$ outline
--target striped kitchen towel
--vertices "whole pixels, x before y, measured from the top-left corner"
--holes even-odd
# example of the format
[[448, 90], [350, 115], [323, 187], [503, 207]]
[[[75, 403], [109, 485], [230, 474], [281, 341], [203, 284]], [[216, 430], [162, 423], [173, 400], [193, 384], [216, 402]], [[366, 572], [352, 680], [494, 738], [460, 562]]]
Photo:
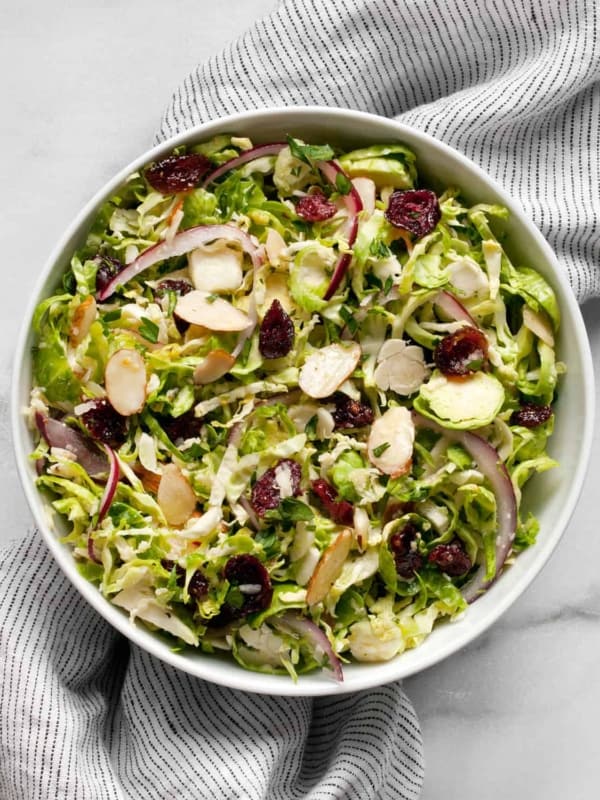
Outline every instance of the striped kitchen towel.
[[0, 554], [0, 800], [253, 800], [418, 799], [423, 777], [422, 741], [415, 712], [398, 683], [358, 694], [316, 699], [251, 695], [213, 685], [180, 672], [127, 642], [81, 598], [51, 558], [38, 532]]
[[[0, 797], [4, 800], [193, 800], [231, 798], [254, 800], [418, 799], [424, 772], [421, 736], [414, 710], [398, 684], [350, 696], [310, 700], [247, 695], [190, 678], [127, 643], [79, 597], [53, 562], [37, 534], [0, 553]], [[158, 141], [206, 119], [250, 108], [295, 103], [346, 106], [397, 117], [440, 138], [469, 155], [519, 199], [553, 245], [580, 300], [600, 292], [598, 217], [599, 89], [600, 40], [595, 0], [292, 0], [286, 1], [236, 42], [193, 72], [176, 92], [162, 122]]]
[[580, 301], [600, 294], [600, 6], [596, 0], [345, 0], [287, 0], [273, 13], [204, 65], [198, 66], [177, 90], [161, 124], [157, 142], [189, 126], [230, 113], [267, 106], [301, 104], [350, 107], [391, 117], [427, 132], [469, 156], [520, 201], [527, 215], [535, 221], [557, 254]]

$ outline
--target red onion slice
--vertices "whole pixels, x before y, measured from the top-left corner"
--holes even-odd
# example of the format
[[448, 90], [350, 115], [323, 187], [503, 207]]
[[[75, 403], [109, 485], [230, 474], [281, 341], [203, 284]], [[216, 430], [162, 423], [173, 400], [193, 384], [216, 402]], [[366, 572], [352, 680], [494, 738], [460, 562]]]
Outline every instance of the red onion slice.
[[95, 551], [94, 542], [91, 534], [89, 532], [87, 542], [87, 549], [90, 560], [97, 564], [101, 565], [102, 561], [97, 556]]
[[467, 603], [472, 603], [495, 582], [511, 549], [517, 526], [517, 503], [513, 485], [509, 474], [496, 449], [481, 437], [470, 432], [447, 429], [413, 411], [413, 420], [418, 427], [428, 428], [462, 445], [469, 453], [484, 476], [489, 480], [496, 498], [498, 532], [496, 540], [496, 573], [492, 579], [485, 579], [486, 569], [485, 565], [480, 565], [475, 575], [460, 589]]
[[62, 422], [37, 412], [35, 416], [35, 421], [40, 433], [50, 447], [55, 447], [67, 450], [73, 454], [78, 462], [92, 478], [106, 474], [109, 469], [109, 464], [105, 455], [97, 449], [95, 444], [81, 433]]
[[171, 241], [162, 241], [144, 251], [130, 264], [117, 274], [97, 296], [99, 301], [103, 301], [112, 295], [118, 286], [125, 284], [144, 271], [158, 262], [174, 257], [183, 255], [210, 241], [221, 239], [239, 243], [244, 251], [249, 255], [255, 269], [262, 264], [262, 248], [254, 243], [249, 234], [232, 224], [224, 224], [196, 226], [185, 230], [173, 237]]
[[[109, 473], [103, 494], [100, 503], [96, 526], [99, 526], [109, 509], [114, 498], [120, 475], [120, 469], [118, 459], [114, 451], [108, 445], [104, 445], [104, 449], [108, 458], [109, 466]], [[88, 534], [87, 543], [88, 557], [94, 562], [98, 564], [103, 564], [96, 554], [91, 530]]]
[[324, 652], [328, 659], [335, 678], [338, 682], [343, 682], [343, 675], [341, 661], [335, 653], [325, 633], [313, 622], [290, 612], [286, 612], [281, 618], [281, 622], [294, 632], [306, 638], [315, 649], [320, 649]]
[[276, 155], [286, 146], [286, 142], [276, 142], [256, 146], [229, 160], [210, 173], [201, 184], [202, 188], [206, 188], [211, 183], [231, 170], [262, 157]]
[[[348, 194], [342, 196], [349, 214], [345, 232], [350, 249], [355, 242], [358, 230], [358, 215], [363, 209], [362, 201], [356, 188], [350, 182], [351, 188]], [[324, 300], [329, 300], [335, 293], [346, 273], [352, 259], [352, 253], [345, 253], [340, 256], [333, 273], [330, 283], [324, 296]], [[334, 161], [321, 161], [317, 164], [323, 174], [333, 187], [336, 187], [336, 180], [338, 175], [342, 175], [349, 183], [350, 180], [341, 166]]]
[[[325, 300], [329, 300], [335, 293], [346, 273], [352, 259], [352, 253], [344, 253], [338, 261], [335, 268], [329, 285], [324, 297]], [[358, 226], [358, 221], [355, 217], [351, 237], [349, 237], [349, 245], [351, 246], [354, 242], [356, 238], [356, 233]]]
[[463, 321], [477, 328], [479, 327], [468, 311], [453, 294], [447, 291], [443, 290], [434, 298], [433, 303], [448, 316], [455, 321]]
[[97, 527], [102, 522], [112, 503], [118, 483], [120, 474], [120, 469], [118, 459], [114, 451], [108, 445], [104, 445], [104, 449], [107, 455], [109, 463], [109, 474], [101, 500], [98, 514]]

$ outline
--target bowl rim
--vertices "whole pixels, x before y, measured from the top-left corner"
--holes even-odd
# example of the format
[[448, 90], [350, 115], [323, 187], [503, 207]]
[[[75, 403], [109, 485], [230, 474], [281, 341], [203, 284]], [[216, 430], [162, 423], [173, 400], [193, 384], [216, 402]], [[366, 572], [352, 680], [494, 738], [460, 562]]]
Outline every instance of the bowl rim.
[[[511, 197], [493, 178], [461, 152], [422, 131], [390, 118], [351, 109], [306, 105], [265, 107], [221, 117], [189, 128], [151, 147], [121, 169], [95, 193], [74, 218], [52, 249], [37, 279], [24, 313], [16, 345], [12, 372], [11, 395], [11, 432], [18, 474], [35, 521], [50, 551], [67, 578], [104, 619], [128, 639], [159, 659], [192, 675], [236, 690], [284, 696], [314, 696], [339, 694], [372, 688], [413, 675], [438, 663], [470, 643], [493, 624], [529, 586], [540, 572], [560, 541], [580, 496], [591, 452], [595, 411], [595, 394], [593, 365], [589, 342], [582, 315], [565, 273], [552, 249], [536, 226], [524, 213], [517, 200]], [[584, 367], [582, 378], [584, 416], [580, 456], [560, 513], [542, 542], [537, 542], [534, 563], [509, 590], [494, 596], [494, 603], [479, 622], [460, 631], [444, 646], [425, 653], [416, 666], [403, 667], [402, 654], [383, 664], [387, 669], [375, 669], [373, 665], [359, 664], [360, 673], [341, 685], [331, 680], [312, 680], [310, 675], [300, 676], [297, 682], [266, 673], [253, 672], [209, 656], [197, 660], [172, 652], [168, 645], [149, 630], [130, 623], [128, 618], [77, 571], [72, 554], [62, 545], [45, 520], [40, 497], [31, 476], [21, 402], [21, 390], [32, 316], [49, 278], [55, 271], [69, 243], [76, 235], [91, 213], [133, 172], [179, 145], [210, 136], [225, 129], [244, 132], [244, 125], [272, 116], [280, 117], [282, 128], [285, 119], [299, 115], [329, 123], [357, 122], [387, 124], [399, 139], [406, 135], [458, 162], [485, 183], [514, 216], [518, 217], [528, 235], [535, 240], [552, 272], [552, 280], [562, 288], [561, 312], [570, 317], [576, 333], [576, 347]]]

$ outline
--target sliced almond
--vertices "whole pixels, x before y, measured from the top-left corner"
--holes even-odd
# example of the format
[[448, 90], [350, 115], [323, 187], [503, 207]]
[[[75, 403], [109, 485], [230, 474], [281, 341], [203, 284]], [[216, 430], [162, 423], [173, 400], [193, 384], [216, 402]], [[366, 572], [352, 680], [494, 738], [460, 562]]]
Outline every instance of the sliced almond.
[[294, 302], [290, 295], [287, 280], [287, 274], [279, 273], [275, 272], [265, 278], [265, 293], [262, 305], [265, 311], [271, 306], [273, 300], [277, 299], [285, 310], [289, 313], [294, 309]]
[[362, 202], [363, 209], [367, 216], [371, 216], [375, 209], [376, 191], [376, 187], [374, 181], [366, 177], [355, 177], [351, 182], [358, 193]]
[[523, 319], [523, 324], [541, 340], [550, 347], [553, 348], [555, 344], [553, 333], [545, 314], [536, 312], [527, 306], [524, 306], [522, 311]]
[[227, 352], [221, 349], [217, 349], [210, 352], [196, 368], [193, 375], [194, 382], [197, 384], [206, 384], [211, 383], [219, 379], [229, 371], [235, 363], [235, 358]]
[[189, 323], [207, 328], [214, 331], [241, 331], [247, 328], [250, 322], [248, 316], [224, 299], [212, 295], [204, 291], [194, 290], [179, 298], [175, 308], [175, 313], [182, 319]]
[[313, 605], [323, 600], [339, 575], [350, 551], [353, 535], [351, 530], [345, 528], [322, 554], [308, 584], [306, 599], [308, 606]]
[[388, 410], [372, 424], [367, 445], [368, 457], [372, 464], [384, 474], [398, 476], [406, 473], [410, 468], [412, 458], [415, 433], [415, 428], [410, 411], [403, 407], [393, 407]]
[[267, 257], [269, 263], [275, 265], [279, 264], [281, 254], [287, 247], [286, 243], [282, 236], [275, 230], [269, 227], [267, 234], [265, 245], [265, 250]]
[[309, 355], [299, 373], [299, 386], [309, 396], [315, 398], [322, 398], [333, 394], [352, 373], [360, 361], [361, 349], [357, 342], [343, 343], [336, 343], [322, 348]]
[[105, 385], [108, 399], [117, 412], [124, 416], [129, 416], [142, 410], [146, 397], [146, 372], [144, 359], [138, 351], [131, 349], [121, 349], [114, 353], [108, 361], [105, 370]]
[[69, 332], [69, 344], [73, 347], [78, 346], [89, 332], [92, 324], [96, 318], [97, 314], [97, 308], [94, 296], [89, 295], [83, 299], [79, 305], [75, 310]]
[[153, 472], [138, 464], [134, 469], [135, 474], [139, 477], [145, 490], [154, 494], [157, 494], [162, 476]]
[[385, 341], [378, 354], [378, 365], [374, 373], [374, 380], [379, 389], [386, 391], [391, 390], [406, 397], [418, 390], [428, 374], [428, 370], [425, 364], [423, 349], [419, 346], [409, 345], [402, 339], [392, 339]]
[[175, 464], [169, 464], [164, 467], [157, 494], [157, 501], [168, 523], [177, 526], [185, 524], [192, 516], [196, 508], [197, 498], [190, 484], [181, 471]]
[[206, 244], [194, 250], [189, 254], [188, 259], [190, 273], [195, 289], [210, 293], [215, 292], [232, 292], [239, 288], [243, 280], [243, 272], [242, 267], [243, 255], [239, 250], [233, 249], [222, 241], [217, 241], [210, 244]]

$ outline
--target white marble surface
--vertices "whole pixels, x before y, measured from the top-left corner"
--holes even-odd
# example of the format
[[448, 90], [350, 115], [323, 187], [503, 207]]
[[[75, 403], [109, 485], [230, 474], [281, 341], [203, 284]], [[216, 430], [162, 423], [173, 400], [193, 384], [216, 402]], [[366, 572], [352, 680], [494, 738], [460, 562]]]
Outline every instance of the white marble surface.
[[[274, 0], [222, 0], [215, 4], [190, 0], [167, 3], [158, 0], [96, 1], [43, 0], [0, 5], [0, 57], [2, 125], [0, 129], [2, 264], [2, 296], [5, 301], [0, 326], [0, 467], [2, 471], [0, 543], [24, 534], [32, 521], [13, 467], [7, 416], [7, 399], [12, 350], [24, 304], [47, 254], [76, 211], [107, 178], [149, 144], [171, 92], [188, 70], [277, 4]], [[559, 548], [541, 576], [493, 629], [459, 654], [405, 683], [420, 715], [425, 736], [427, 771], [423, 800], [504, 800], [508, 798], [536, 800], [582, 800], [598, 796], [600, 784], [600, 752], [596, 721], [600, 710], [600, 550], [598, 482], [600, 475], [600, 424], [596, 430], [596, 446], [582, 500]], [[600, 375], [600, 302], [591, 302], [583, 309]]]

